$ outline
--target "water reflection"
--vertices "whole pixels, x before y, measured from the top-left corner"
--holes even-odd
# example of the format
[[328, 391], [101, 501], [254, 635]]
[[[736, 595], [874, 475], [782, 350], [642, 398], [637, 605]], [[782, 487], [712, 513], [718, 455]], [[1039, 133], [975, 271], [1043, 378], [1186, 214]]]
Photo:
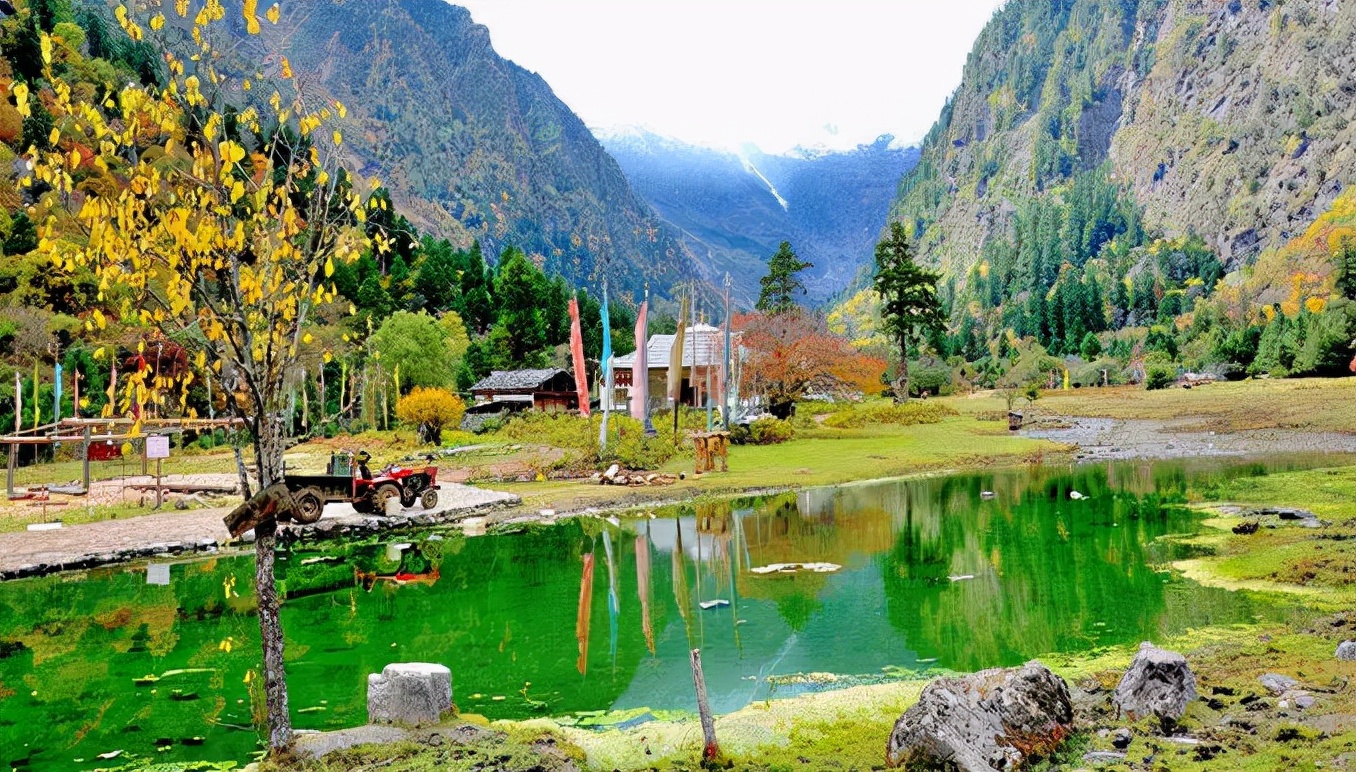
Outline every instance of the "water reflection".
[[[1163, 534], [1192, 532], [1198, 520], [1178, 505], [1229, 475], [1266, 474], [1268, 465], [1212, 461], [1206, 465], [1146, 463], [1067, 469], [1040, 468], [838, 488], [669, 509], [619, 525], [591, 518], [511, 535], [468, 538], [457, 531], [381, 545], [333, 545], [280, 558], [289, 675], [296, 725], [317, 730], [355, 725], [365, 718], [365, 677], [393, 661], [436, 661], [452, 666], [460, 709], [496, 718], [633, 708], [692, 709], [688, 649], [701, 647], [712, 707], [726, 713], [760, 698], [941, 668], [962, 671], [1016, 663], [1043, 654], [1131, 642], [1199, 626], [1249, 621], [1270, 611], [1251, 596], [1200, 587], [1154, 568], [1173, 554], [1153, 541]], [[40, 768], [93, 768], [98, 754], [118, 750], [145, 760], [246, 759], [254, 747], [257, 634], [251, 597], [252, 560], [245, 555], [145, 570], [115, 569], [0, 585], [0, 761]], [[832, 563], [839, 570], [756, 573], [753, 568], [790, 563]], [[146, 582], [168, 569], [168, 585]]]

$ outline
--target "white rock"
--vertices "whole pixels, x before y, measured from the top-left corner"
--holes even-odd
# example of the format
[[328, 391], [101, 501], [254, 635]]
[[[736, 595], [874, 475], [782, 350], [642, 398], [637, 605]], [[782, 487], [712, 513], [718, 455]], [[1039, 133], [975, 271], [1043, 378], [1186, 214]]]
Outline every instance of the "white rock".
[[439, 723], [444, 715], [452, 709], [452, 682], [450, 670], [441, 664], [417, 663], [393, 663], [386, 666], [380, 674], [370, 674], [368, 678], [367, 706], [369, 723], [387, 723], [409, 725], [425, 725]]

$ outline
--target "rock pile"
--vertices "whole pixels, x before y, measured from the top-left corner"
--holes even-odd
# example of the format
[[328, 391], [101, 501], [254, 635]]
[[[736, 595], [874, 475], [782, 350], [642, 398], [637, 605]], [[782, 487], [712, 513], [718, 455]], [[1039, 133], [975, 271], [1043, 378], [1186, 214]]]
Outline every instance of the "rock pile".
[[592, 479], [602, 485], [611, 485], [635, 487], [671, 485], [681, 479], [680, 475], [673, 474], [623, 470], [618, 465], [614, 464], [604, 472], [594, 474]]

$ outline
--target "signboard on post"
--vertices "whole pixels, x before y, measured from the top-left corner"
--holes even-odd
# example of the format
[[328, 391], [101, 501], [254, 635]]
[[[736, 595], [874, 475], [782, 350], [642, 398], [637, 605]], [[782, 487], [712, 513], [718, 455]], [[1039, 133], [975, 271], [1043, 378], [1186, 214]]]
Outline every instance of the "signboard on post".
[[169, 437], [165, 435], [148, 435], [146, 438], [146, 458], [151, 459], [162, 459], [169, 458], [170, 454], [169, 449]]

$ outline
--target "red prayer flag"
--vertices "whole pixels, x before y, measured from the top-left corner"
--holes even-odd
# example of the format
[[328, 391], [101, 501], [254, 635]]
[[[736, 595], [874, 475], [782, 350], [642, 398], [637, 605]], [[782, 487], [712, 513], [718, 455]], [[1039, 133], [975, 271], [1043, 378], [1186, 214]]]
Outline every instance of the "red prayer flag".
[[579, 408], [582, 415], [586, 417], [590, 416], [589, 393], [585, 365], [581, 327], [578, 305], [576, 298], [571, 298], [569, 302], [569, 312], [571, 320], [571, 335], [570, 344], [576, 388], [578, 394]]

